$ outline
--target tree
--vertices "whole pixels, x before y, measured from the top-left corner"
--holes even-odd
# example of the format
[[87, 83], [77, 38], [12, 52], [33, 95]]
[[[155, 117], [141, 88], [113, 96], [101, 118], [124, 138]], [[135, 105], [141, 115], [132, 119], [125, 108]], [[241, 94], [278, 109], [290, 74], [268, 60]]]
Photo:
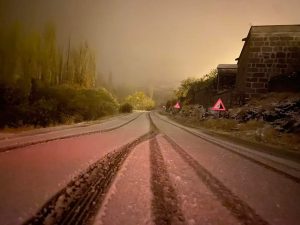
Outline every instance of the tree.
[[183, 103], [188, 104], [195, 103], [195, 97], [197, 93], [204, 90], [205, 88], [205, 91], [210, 92], [214, 90], [215, 88], [216, 79], [217, 75], [217, 71], [218, 70], [214, 69], [209, 72], [209, 73], [205, 75], [201, 78], [188, 78], [182, 81], [180, 86], [175, 92], [175, 94], [178, 100]]
[[181, 80], [181, 84], [179, 88], [175, 91], [175, 94], [178, 99], [182, 101], [187, 95], [189, 90], [194, 83], [200, 80], [201, 79], [192, 78], [188, 78], [186, 79], [182, 81]]
[[112, 94], [103, 88], [95, 89], [96, 65], [95, 55], [88, 46], [86, 42], [72, 49], [69, 42], [67, 60], [63, 52], [63, 48], [59, 49], [56, 41], [56, 34], [55, 27], [50, 24], [46, 25], [43, 33], [25, 31], [19, 23], [9, 26], [1, 23], [1, 6], [0, 8], [0, 110], [0, 127], [9, 126], [20, 126], [26, 124], [32, 124], [42, 126], [70, 121], [80, 121], [83, 119], [96, 119], [102, 116], [115, 113], [119, 108], [119, 104]]
[[150, 110], [154, 108], [155, 104], [154, 100], [153, 100], [144, 93], [145, 92], [138, 91], [133, 94], [126, 97], [125, 102], [128, 103], [133, 106], [134, 109], [141, 110]]
[[69, 67], [70, 72], [73, 73], [72, 80], [73, 83], [79, 85], [80, 87], [84, 87], [89, 88], [95, 87], [96, 75], [96, 68], [95, 57], [94, 55], [89, 48], [87, 43], [85, 42], [86, 43], [80, 45], [78, 49], [73, 49], [71, 53], [71, 62], [72, 64], [70, 69]]

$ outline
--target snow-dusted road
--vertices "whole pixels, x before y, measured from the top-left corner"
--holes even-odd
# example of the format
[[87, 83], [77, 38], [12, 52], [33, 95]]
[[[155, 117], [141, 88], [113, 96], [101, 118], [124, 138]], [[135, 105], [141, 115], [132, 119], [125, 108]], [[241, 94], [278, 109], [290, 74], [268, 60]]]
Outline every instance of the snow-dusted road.
[[[75, 176], [99, 159], [108, 153], [134, 140], [149, 131], [149, 123], [144, 112], [139, 115], [134, 114], [129, 116], [112, 119], [102, 124], [92, 125], [89, 131], [100, 131], [104, 128], [111, 128], [126, 123], [134, 118], [138, 118], [117, 129], [110, 131], [78, 136], [50, 141], [18, 148], [8, 151], [0, 153], [0, 224], [20, 224], [35, 214], [45, 202], [59, 191]], [[57, 131], [45, 134], [22, 137], [22, 140], [26, 139], [25, 144], [29, 140], [35, 142], [35, 136], [39, 136], [36, 139], [40, 140], [42, 136], [46, 140], [53, 137], [58, 137], [58, 132], [63, 136], [71, 134], [82, 134], [87, 132], [89, 127], [84, 127]], [[7, 145], [1, 141], [0, 146]], [[12, 142], [14, 139], [8, 139]]]
[[[170, 224], [216, 224], [233, 225], [237, 224], [254, 225], [295, 225], [300, 223], [300, 164], [264, 154], [208, 136], [198, 131], [175, 123], [152, 111], [149, 118], [149, 113], [137, 113], [90, 126], [84, 126], [80, 133], [80, 127], [59, 130], [52, 136], [55, 140], [39, 143], [32, 143], [25, 147], [14, 147], [12, 151], [0, 153], [0, 224], [67, 224], [122, 225], [155, 224], [159, 225]], [[31, 141], [35, 140], [34, 136], [27, 136]]]

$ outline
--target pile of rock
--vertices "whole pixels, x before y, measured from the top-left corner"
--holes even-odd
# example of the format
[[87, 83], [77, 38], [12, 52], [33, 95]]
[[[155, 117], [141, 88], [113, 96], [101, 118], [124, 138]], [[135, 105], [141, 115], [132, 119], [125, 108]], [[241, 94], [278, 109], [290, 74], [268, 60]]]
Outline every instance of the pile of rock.
[[205, 115], [206, 110], [205, 109], [202, 105], [196, 104], [194, 105], [184, 105], [180, 111], [179, 114], [181, 116], [189, 118], [196, 118], [201, 120]]
[[240, 122], [246, 122], [250, 120], [259, 120], [264, 121], [269, 123], [276, 129], [283, 132], [287, 132], [300, 133], [300, 97], [295, 97], [293, 98], [289, 98], [282, 101], [276, 102], [271, 102], [265, 105], [257, 105], [247, 104], [240, 108], [236, 108], [229, 111], [229, 118], [237, 120]]

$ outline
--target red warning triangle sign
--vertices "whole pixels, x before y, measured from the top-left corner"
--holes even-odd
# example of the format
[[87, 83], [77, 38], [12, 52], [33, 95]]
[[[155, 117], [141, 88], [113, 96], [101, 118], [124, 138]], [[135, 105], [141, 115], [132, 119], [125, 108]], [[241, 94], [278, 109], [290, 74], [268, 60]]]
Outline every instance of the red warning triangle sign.
[[177, 102], [174, 106], [174, 108], [179, 109], [181, 108], [179, 102]]
[[211, 109], [211, 110], [218, 111], [225, 111], [226, 109], [221, 99], [219, 98], [215, 104]]

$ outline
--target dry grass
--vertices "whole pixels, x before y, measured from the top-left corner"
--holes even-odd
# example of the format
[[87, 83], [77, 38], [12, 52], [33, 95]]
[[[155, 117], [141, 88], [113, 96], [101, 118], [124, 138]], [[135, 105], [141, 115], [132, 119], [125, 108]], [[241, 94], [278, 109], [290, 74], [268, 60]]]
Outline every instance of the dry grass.
[[0, 129], [0, 133], [19, 133], [21, 132], [35, 129], [35, 127], [33, 126], [25, 126], [16, 128], [6, 127], [2, 129]]
[[203, 121], [202, 122], [201, 120], [200, 125], [208, 129], [216, 130], [229, 131], [236, 130], [237, 128], [237, 121], [228, 119], [208, 119]]
[[264, 127], [265, 123], [263, 121], [251, 120], [249, 121], [248, 121], [245, 123], [241, 123], [238, 125], [238, 129], [242, 131], [255, 130], [256, 130], [260, 128]]
[[282, 133], [274, 129], [273, 127], [269, 126], [265, 126], [262, 128], [257, 130], [256, 135], [256, 140], [264, 143], [278, 146], [279, 145], [284, 147], [285, 146], [289, 148], [290, 149], [296, 150], [300, 150], [300, 139], [299, 135], [290, 133]]
[[171, 117], [180, 123], [185, 124], [189, 126], [196, 127], [200, 127], [209, 130], [214, 131], [218, 133], [228, 135], [236, 138], [245, 140], [251, 142], [261, 143], [262, 144], [296, 151], [300, 151], [300, 138], [299, 134], [285, 133], [280, 132], [276, 130], [270, 125], [263, 121], [251, 120], [245, 123], [238, 124], [238, 122], [234, 120], [228, 119], [208, 119], [201, 121], [194, 118], [184, 118], [180, 116], [176, 115]]

